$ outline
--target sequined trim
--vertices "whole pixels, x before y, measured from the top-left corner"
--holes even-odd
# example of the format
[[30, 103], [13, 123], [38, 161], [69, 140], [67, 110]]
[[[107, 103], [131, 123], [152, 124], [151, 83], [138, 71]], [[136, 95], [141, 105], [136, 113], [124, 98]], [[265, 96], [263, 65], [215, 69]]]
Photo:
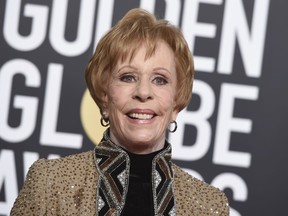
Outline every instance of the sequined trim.
[[155, 215], [159, 215], [168, 216], [171, 211], [174, 207], [175, 206], [173, 189], [173, 172], [171, 166], [171, 147], [169, 143], [168, 147], [161, 152], [157, 155], [155, 157], [152, 162], [152, 180], [153, 178], [152, 185], [153, 195], [154, 207], [154, 211], [158, 213]]
[[156, 171], [155, 170], [154, 174], [155, 172], [154, 177], [155, 175], [154, 180], [154, 184], [156, 188], [158, 187], [162, 179], [161, 178], [160, 174]]
[[103, 200], [101, 196], [98, 196], [98, 203], [96, 204], [98, 204], [97, 208], [98, 206], [98, 211], [102, 211], [100, 210], [105, 206], [105, 202]]
[[169, 213], [169, 216], [176, 216], [176, 211], [174, 206]]
[[[128, 154], [122, 149], [111, 141], [106, 131], [104, 134], [104, 139], [100, 144], [95, 147], [95, 159], [97, 170], [99, 177], [97, 190], [98, 202], [101, 201], [95, 206], [97, 207], [96, 216], [113, 215], [117, 216], [120, 215], [124, 207], [127, 194], [129, 181], [130, 161]], [[152, 164], [152, 188], [154, 208], [155, 215], [172, 216], [176, 215], [174, 205], [173, 186], [172, 182], [173, 174], [171, 167], [171, 147], [169, 143], [166, 148], [154, 157]]]
[[98, 187], [97, 195], [103, 200], [104, 206], [101, 208], [97, 207], [96, 215], [102, 216], [103, 215], [119, 215], [124, 205], [127, 192], [128, 188], [129, 164], [129, 157], [126, 152], [117, 147], [113, 147], [110, 142], [103, 142], [95, 147], [96, 165], [97, 171], [100, 177], [97, 183]]
[[117, 177], [119, 180], [123, 188], [125, 187], [125, 183], [127, 174], [126, 175], [126, 170], [124, 170], [124, 171], [120, 173]]

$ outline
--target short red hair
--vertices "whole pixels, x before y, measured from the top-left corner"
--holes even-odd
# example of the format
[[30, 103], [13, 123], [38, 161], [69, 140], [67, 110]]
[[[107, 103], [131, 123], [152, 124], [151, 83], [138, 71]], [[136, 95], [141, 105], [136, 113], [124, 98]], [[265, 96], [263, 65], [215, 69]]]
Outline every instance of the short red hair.
[[127, 58], [132, 59], [135, 53], [141, 44], [145, 44], [147, 47], [146, 57], [149, 58], [154, 54], [158, 41], [163, 41], [174, 51], [177, 77], [177, 88], [175, 100], [176, 104], [175, 109], [179, 112], [188, 105], [192, 94], [192, 88], [194, 76], [194, 67], [192, 55], [185, 39], [181, 31], [176, 27], [172, 25], [166, 20], [157, 20], [155, 16], [144, 10], [139, 8], [130, 10], [121, 20], [102, 37], [97, 46], [94, 54], [90, 60], [87, 66], [85, 75], [86, 83], [92, 97], [100, 109], [101, 112], [107, 106], [104, 100], [107, 90], [108, 82], [114, 68], [119, 61], [123, 61]]

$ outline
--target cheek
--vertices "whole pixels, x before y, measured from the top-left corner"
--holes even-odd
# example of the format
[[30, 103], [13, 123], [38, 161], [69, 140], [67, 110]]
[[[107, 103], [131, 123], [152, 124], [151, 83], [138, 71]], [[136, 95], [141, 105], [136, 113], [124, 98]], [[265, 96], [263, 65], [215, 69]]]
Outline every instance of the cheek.
[[172, 90], [168, 91], [158, 91], [157, 96], [159, 102], [161, 106], [167, 110], [173, 110], [175, 106], [175, 96], [174, 91], [170, 91]]
[[124, 89], [120, 87], [119, 89], [117, 86], [112, 86], [109, 91], [108, 102], [108, 112], [115, 112], [123, 110], [128, 101], [129, 97], [128, 92]]
[[110, 96], [109, 98], [108, 105], [108, 111], [110, 114], [114, 113], [118, 110], [121, 109], [122, 105], [121, 100], [118, 98], [114, 96]]

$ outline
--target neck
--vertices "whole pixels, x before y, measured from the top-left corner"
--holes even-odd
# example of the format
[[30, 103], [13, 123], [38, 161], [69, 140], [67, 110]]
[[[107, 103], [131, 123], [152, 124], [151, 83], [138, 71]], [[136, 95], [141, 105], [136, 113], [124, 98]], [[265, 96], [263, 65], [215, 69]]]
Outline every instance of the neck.
[[109, 136], [110, 140], [115, 144], [126, 150], [131, 153], [138, 154], [148, 154], [159, 151], [159, 150], [163, 149], [163, 148], [165, 144], [165, 136], [164, 136], [162, 141], [158, 144], [142, 142], [135, 143], [135, 142], [127, 140], [128, 141], [120, 141], [110, 130]]

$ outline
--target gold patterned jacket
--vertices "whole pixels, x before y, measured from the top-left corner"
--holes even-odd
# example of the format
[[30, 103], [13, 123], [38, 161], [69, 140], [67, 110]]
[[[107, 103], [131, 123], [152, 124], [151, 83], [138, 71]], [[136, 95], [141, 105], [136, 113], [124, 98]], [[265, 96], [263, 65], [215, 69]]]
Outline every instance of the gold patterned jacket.
[[[17, 198], [11, 211], [11, 216], [45, 216], [63, 215], [99, 216], [106, 215], [119, 216], [124, 206], [128, 187], [129, 170], [130, 164], [128, 154], [122, 149], [104, 137], [104, 139], [100, 144], [96, 146], [94, 151], [90, 151], [53, 160], [41, 159], [35, 162], [29, 170], [24, 185]], [[229, 208], [227, 198], [223, 192], [197, 179], [192, 177], [171, 161], [171, 147], [169, 143], [164, 150], [155, 156], [152, 163], [152, 190], [155, 216], [170, 216], [174, 215], [181, 216], [206, 216], [210, 215], [225, 216], [229, 215]]]

